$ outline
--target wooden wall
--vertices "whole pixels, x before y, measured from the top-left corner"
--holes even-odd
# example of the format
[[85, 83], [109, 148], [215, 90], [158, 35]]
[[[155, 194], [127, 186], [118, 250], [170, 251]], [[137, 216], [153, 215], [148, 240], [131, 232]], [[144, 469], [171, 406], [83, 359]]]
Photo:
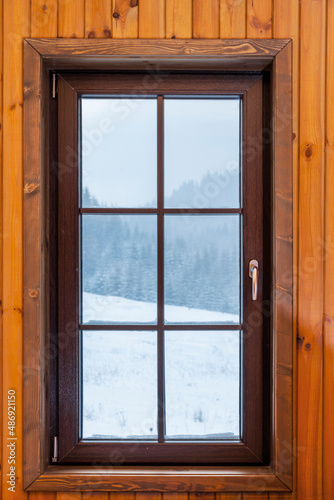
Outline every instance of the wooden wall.
[[[3, 159], [3, 170], [0, 178], [2, 211], [1, 225], [0, 290], [2, 297], [2, 370], [0, 376], [3, 404], [2, 419], [2, 496], [3, 500], [29, 498], [22, 490], [22, 183], [22, 37], [39, 37], [192, 38], [294, 38], [293, 77], [294, 103], [293, 107], [294, 131], [293, 137], [294, 165], [295, 274], [296, 322], [298, 329], [295, 357], [295, 452], [296, 486], [292, 495], [259, 494], [164, 494], [118, 494], [112, 493], [92, 494], [29, 494], [30, 500], [183, 500], [331, 500], [334, 496], [334, 210], [334, 114], [331, 107], [334, 100], [334, 0], [0, 0], [3, 36], [0, 41], [0, 66], [2, 71], [0, 101], [0, 155]], [[7, 491], [7, 389], [15, 389], [17, 394], [17, 486], [15, 494]]]

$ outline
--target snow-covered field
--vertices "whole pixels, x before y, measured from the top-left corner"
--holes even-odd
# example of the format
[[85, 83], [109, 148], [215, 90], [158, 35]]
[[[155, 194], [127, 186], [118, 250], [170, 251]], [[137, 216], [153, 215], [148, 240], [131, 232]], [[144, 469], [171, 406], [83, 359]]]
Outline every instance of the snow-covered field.
[[[150, 323], [155, 324], [157, 320], [157, 305], [154, 303], [137, 301], [115, 296], [107, 296], [84, 292], [83, 295], [83, 323], [117, 323]], [[184, 307], [180, 306], [165, 305], [165, 315], [169, 323], [216, 323], [239, 324], [239, 316], [235, 314], [225, 313]]]
[[[84, 331], [83, 336], [83, 438], [128, 438], [157, 439], [157, 332], [139, 331]], [[210, 437], [239, 438], [239, 331], [183, 331], [179, 331], [169, 331], [165, 333], [166, 413], [166, 430], [169, 437]], [[133, 322], [156, 321], [156, 305], [117, 297], [102, 296], [83, 293], [83, 322]], [[209, 322], [238, 322], [239, 318], [233, 315], [168, 305], [176, 321]]]

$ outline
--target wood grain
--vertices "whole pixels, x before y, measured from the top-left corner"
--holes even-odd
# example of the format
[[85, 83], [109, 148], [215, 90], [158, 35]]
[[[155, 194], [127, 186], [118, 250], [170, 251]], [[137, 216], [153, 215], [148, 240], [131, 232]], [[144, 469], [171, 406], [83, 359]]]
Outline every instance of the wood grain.
[[[38, 184], [37, 179], [40, 179], [40, 172], [35, 171], [39, 162], [37, 158], [31, 157], [32, 148], [30, 147], [25, 153], [24, 158], [26, 165], [25, 172], [29, 179], [24, 179], [24, 186], [30, 185], [30, 189], [24, 189], [25, 196], [31, 199], [29, 203], [24, 205], [27, 210], [24, 221], [25, 226], [29, 228], [25, 235], [25, 247], [29, 246], [29, 240], [35, 247], [34, 249], [30, 248], [31, 254], [37, 256], [40, 245], [39, 237], [31, 231], [31, 224], [30, 217], [36, 218], [36, 213], [41, 213], [41, 201], [32, 188]], [[31, 29], [31, 36], [38, 37], [57, 37], [57, 13], [58, 7], [57, 0], [50, 0], [46, 1], [36, 0], [31, 0], [31, 15], [30, 19]], [[40, 72], [38, 59], [36, 51], [31, 51], [30, 57], [37, 59], [35, 64], [32, 59], [25, 69], [25, 87], [26, 91], [25, 106], [31, 106], [35, 111], [35, 121], [24, 126], [24, 133], [31, 136], [26, 140], [31, 144], [35, 141], [40, 142], [40, 104], [38, 96], [38, 90], [34, 85], [34, 81], [38, 81], [38, 74], [34, 74], [34, 69]], [[34, 449], [37, 443], [35, 433], [31, 433], [30, 429], [24, 430], [26, 438], [30, 432], [32, 441], [29, 447], [30, 458], [34, 451], [36, 454], [35, 465], [40, 466], [39, 450]], [[55, 493], [29, 493], [29, 500], [55, 500]], [[27, 411], [32, 411], [26, 407], [28, 402], [36, 408], [41, 406], [35, 400], [36, 394], [31, 394], [29, 398], [25, 400], [25, 416]], [[29, 268], [24, 270], [25, 281], [36, 280], [37, 276], [29, 276]], [[30, 305], [25, 309], [24, 324], [30, 323], [28, 311]], [[26, 342], [24, 348], [31, 352], [34, 347]], [[36, 324], [35, 329], [37, 334], [38, 342], [41, 340], [38, 337], [41, 333]], [[27, 283], [27, 287], [31, 289], [32, 285]], [[34, 475], [39, 472], [35, 471], [30, 471]], [[37, 359], [33, 359], [33, 364], [35, 365]], [[26, 377], [30, 375], [28, 368]], [[31, 369], [36, 370], [34, 365]], [[31, 163], [29, 167], [27, 161]], [[35, 298], [33, 302], [37, 303]], [[29, 300], [28, 296], [25, 300]]]
[[267, 493], [243, 493], [242, 496], [242, 500], [268, 500], [269, 498], [269, 494]]
[[31, 28], [31, 37], [57, 37], [57, 13], [58, 5], [57, 0], [31, 0], [31, 16], [30, 20]]
[[[276, 195], [273, 208], [276, 215], [273, 228], [274, 243], [273, 256], [273, 267], [280, 270], [274, 281], [273, 300], [276, 305], [273, 316], [274, 343], [273, 356], [273, 363], [276, 374], [274, 382], [274, 389], [276, 393], [275, 406], [273, 411], [274, 431], [273, 436], [284, 435], [285, 439], [277, 442], [272, 458], [275, 464], [278, 477], [288, 486], [292, 489], [291, 462], [287, 458], [291, 452], [292, 440], [292, 351], [295, 344], [292, 343], [293, 321], [292, 296], [293, 240], [292, 217], [293, 187], [291, 139], [292, 131], [292, 96], [291, 91], [292, 53], [291, 41], [285, 49], [280, 52], [276, 58], [274, 64], [275, 73], [274, 80], [275, 96], [273, 113], [276, 117], [283, 111], [284, 120], [278, 120], [273, 128], [273, 139], [276, 144], [280, 144], [274, 154], [275, 171], [273, 181], [273, 190]], [[290, 443], [290, 451], [286, 443]]]
[[199, 40], [194, 39], [188, 40], [165, 40], [163, 39], [155, 40], [153, 44], [151, 40], [127, 40], [106, 40], [100, 39], [92, 41], [88, 39], [80, 39], [80, 48], [78, 48], [77, 40], [60, 38], [55, 40], [49, 39], [29, 39], [28, 42], [45, 58], [50, 59], [54, 56], [68, 57], [73, 59], [73, 63], [78, 54], [87, 56], [92, 55], [106, 56], [131, 55], [143, 56], [152, 55], [158, 56], [179, 55], [191, 56], [204, 55], [208, 57], [224, 55], [227, 59], [240, 58], [246, 53], [249, 60], [263, 58], [268, 63], [282, 50], [289, 40], [284, 39], [276, 40], [219, 40], [206, 40], [205, 45]]
[[[274, 9], [273, 14], [274, 18], [273, 33], [273, 38], [291, 37], [293, 41], [292, 89], [293, 93], [292, 112], [292, 121], [293, 133], [291, 139], [293, 143], [293, 250], [293, 261], [296, 265], [298, 261], [298, 216], [299, 152], [299, 0], [292, 0], [288, 3], [284, 0], [275, 0], [273, 5]], [[270, 500], [292, 500], [297, 498], [297, 491], [296, 463], [297, 445], [294, 441], [293, 460], [293, 473], [294, 481], [292, 493], [284, 494], [270, 494]], [[297, 397], [297, 353], [295, 348], [293, 354], [293, 390], [294, 436], [297, 428], [297, 405], [295, 404]], [[293, 317], [294, 338], [297, 338], [297, 312], [298, 298], [297, 291], [298, 289], [296, 276], [294, 276], [293, 297], [293, 302], [294, 306]]]
[[189, 493], [188, 498], [188, 500], [215, 500], [215, 493], [205, 492], [198, 492], [196, 493]]
[[219, 5], [219, 0], [193, 0], [193, 38], [219, 38], [219, 20], [220, 16]]
[[[186, 493], [180, 493], [174, 492], [176, 493], [164, 493], [163, 496], [163, 500], [188, 500], [188, 494]], [[113, 499], [116, 500], [118, 499]]]
[[112, 5], [112, 34], [113, 38], [138, 38], [138, 2], [133, 0], [113, 0]]
[[45, 492], [41, 493], [33, 492], [29, 492], [29, 500], [56, 500], [56, 493], [50, 492], [49, 493]]
[[63, 493], [57, 493], [56, 496], [56, 500], [82, 500], [82, 493], [67, 493], [61, 492]]
[[[22, 280], [23, 270], [22, 266], [23, 244], [22, 237], [23, 227], [22, 194], [23, 190], [22, 175], [22, 150], [23, 138], [22, 134], [23, 114], [23, 78], [22, 37], [30, 35], [30, 0], [18, 0], [14, 2], [3, 2], [3, 62], [5, 70], [3, 77], [3, 160], [5, 167], [3, 171], [3, 204], [2, 208], [3, 222], [2, 232], [3, 252], [3, 327], [5, 334], [3, 338], [3, 348], [4, 356], [2, 361], [3, 379], [3, 393], [6, 402], [9, 388], [16, 391], [16, 475], [16, 499], [22, 500], [28, 496], [23, 492], [23, 466], [22, 433], [23, 429], [22, 362], [22, 314], [23, 306], [22, 299], [23, 293]], [[8, 434], [7, 421], [7, 404], [3, 405], [2, 478], [2, 498], [9, 498], [13, 493], [7, 490], [8, 485], [6, 479], [9, 472], [7, 440]]]
[[40, 250], [45, 243], [44, 235], [41, 230], [44, 218], [41, 187], [43, 180], [41, 173], [41, 111], [39, 95], [40, 58], [30, 45], [25, 43], [24, 48], [25, 61], [24, 70], [24, 183], [23, 191], [24, 201], [24, 253], [26, 257], [23, 275], [24, 281], [23, 293], [25, 314], [23, 323], [25, 336], [24, 349], [25, 370], [24, 385], [25, 390], [24, 409], [24, 425], [25, 445], [24, 452], [25, 472], [24, 485], [29, 485], [37, 476], [42, 467], [42, 459], [39, 445], [40, 431], [37, 426], [28, 425], [30, 420], [42, 421], [42, 413], [45, 407], [41, 400], [42, 358], [36, 349], [36, 345], [44, 346], [44, 311], [45, 289], [44, 284], [43, 254]]
[[215, 500], [242, 500], [242, 493], [216, 493]]
[[[246, 489], [251, 489], [258, 480], [264, 481], [269, 485], [269, 490], [284, 489], [284, 486], [270, 474], [267, 475], [262, 468], [259, 474], [255, 469], [246, 475], [246, 469], [242, 470], [242, 476], [237, 477], [233, 477], [233, 471], [231, 476], [221, 477], [218, 469], [216, 476], [205, 475], [201, 478], [194, 476], [197, 472], [193, 470], [187, 474], [183, 474], [182, 479], [179, 473], [176, 475], [169, 475], [168, 482], [166, 472], [164, 469], [165, 485], [156, 480], [160, 473], [158, 468], [151, 477], [147, 475], [147, 470], [142, 470], [138, 471], [138, 475], [134, 476], [129, 475], [127, 470], [123, 478], [121, 472], [114, 474], [110, 477], [97, 475], [91, 475], [89, 479], [82, 474], [77, 475], [74, 473], [64, 478], [58, 477], [56, 473], [51, 480], [47, 473], [44, 477], [40, 477], [36, 483], [36, 488], [40, 487], [46, 489], [59, 485], [62, 489], [93, 489], [95, 485], [102, 489], [108, 486], [113, 489], [113, 487], [136, 490], [158, 489], [161, 490], [172, 490], [176, 486], [175, 481], [180, 481], [184, 489], [198, 490], [199, 488], [220, 491], [224, 487], [237, 491], [241, 488]], [[70, 136], [77, 127], [72, 124], [68, 124], [65, 119], [64, 123], [60, 123], [60, 129], [61, 134], [65, 133], [66, 137]], [[289, 64], [285, 64], [277, 73], [276, 79], [279, 81], [288, 75]], [[278, 82], [275, 87], [277, 94], [283, 97], [288, 91], [283, 87], [279, 87]], [[285, 147], [286, 141], [277, 135], [275, 142], [279, 145]], [[278, 59], [282, 57], [285, 50], [281, 50], [278, 55]], [[84, 54], [80, 42], [77, 47], [80, 47], [80, 54]], [[64, 202], [61, 202], [59, 208], [65, 207]], [[285, 168], [289, 168], [289, 162], [286, 162]], [[66, 366], [64, 370], [60, 370], [61, 374], [66, 372]], [[58, 473], [63, 469], [56, 467]], [[58, 87], [63, 80], [59, 79]], [[59, 93], [59, 102], [62, 102], [60, 98], [61, 93]], [[65, 429], [65, 422], [61, 429]], [[256, 100], [253, 105], [257, 107]], [[231, 48], [235, 44], [231, 42]], [[59, 152], [62, 154], [62, 147]], [[65, 109], [69, 108], [66, 104]], [[61, 269], [65, 268], [62, 264]], [[110, 42], [111, 46], [115, 44]], [[77, 185], [75, 182], [75, 191]], [[254, 116], [256, 111], [254, 108]], [[260, 185], [260, 181], [256, 184]], [[84, 80], [86, 83], [87, 77]], [[119, 479], [117, 474], [120, 474]]]
[[[11, 338], [4, 339], [4, 387], [15, 371], [15, 365], [20, 353], [15, 351], [16, 344], [21, 342], [18, 332], [20, 320], [14, 318], [12, 295], [18, 282], [19, 266], [15, 272], [13, 265], [20, 264], [20, 218], [19, 201], [17, 196], [20, 180], [18, 173], [17, 159], [21, 154], [21, 147], [19, 109], [9, 110], [13, 103], [17, 101], [17, 92], [20, 85], [20, 62], [19, 47], [22, 43], [22, 37], [28, 35], [30, 23], [28, 2], [16, 0], [13, 2], [4, 2], [5, 16], [7, 20], [4, 25], [6, 39], [4, 39], [6, 51], [4, 65], [4, 96], [6, 100], [3, 125], [4, 139], [7, 143], [4, 147], [4, 195], [3, 208], [4, 216], [3, 243], [6, 248], [3, 259], [4, 271], [3, 284], [5, 293], [4, 304], [10, 307], [5, 312], [4, 326], [7, 332], [11, 332]], [[325, 2], [313, 2], [302, 0], [301, 6], [304, 13], [299, 30], [297, 1], [275, 0], [273, 31], [275, 37], [292, 37], [294, 41], [294, 115], [298, 114], [298, 94], [299, 80], [305, 91], [309, 83], [309, 75], [312, 75], [312, 89], [307, 94], [303, 91], [301, 115], [302, 120], [311, 113], [324, 114], [324, 104], [314, 80], [320, 81], [321, 77], [317, 73], [323, 62], [325, 47], [318, 43], [320, 31], [324, 31], [324, 21], [318, 26], [318, 14], [314, 19], [312, 9], [322, 10]], [[308, 376], [308, 369], [315, 360], [314, 353], [309, 353], [306, 367], [303, 362], [299, 375], [298, 397], [302, 404], [298, 416], [298, 426], [302, 426], [303, 443], [297, 454], [301, 456], [298, 478], [300, 500], [310, 499], [318, 470], [316, 466], [317, 459], [314, 455], [314, 442], [319, 443], [321, 432], [317, 427], [318, 419], [314, 417], [314, 408], [311, 417], [307, 417], [308, 397], [313, 405], [319, 388], [320, 365], [312, 370], [312, 374]], [[333, 397], [329, 368], [332, 361], [332, 346], [331, 341], [332, 331], [331, 314], [325, 323], [324, 352], [324, 491], [323, 496], [326, 500], [333, 496], [331, 444], [329, 404]], [[304, 213], [299, 212], [303, 223], [298, 230], [300, 241], [303, 247], [300, 254], [308, 256], [308, 248], [316, 246], [316, 240], [319, 231], [315, 222], [308, 228], [307, 217], [321, 225], [322, 207], [318, 207], [312, 196], [310, 206], [307, 200], [313, 178], [318, 175], [302, 153], [301, 170], [300, 174], [303, 179], [300, 191], [303, 197], [300, 206]], [[303, 316], [302, 326], [303, 332], [317, 332], [313, 336], [319, 339], [318, 321], [313, 318], [318, 316], [319, 307], [313, 304], [325, 297], [325, 313], [331, 308], [332, 294], [330, 281], [331, 255], [325, 262], [325, 269], [328, 275], [323, 292], [317, 284], [312, 291], [311, 283], [299, 300], [299, 308], [303, 310], [299, 315]], [[326, 224], [328, 231], [327, 242], [333, 233], [331, 209], [332, 192], [331, 168], [333, 141], [330, 133], [332, 129], [330, 107], [333, 100], [330, 87], [333, 81], [330, 71], [334, 64], [330, 61], [332, 44], [331, 37], [333, 32], [332, 11], [333, 3], [328, 1], [329, 22], [327, 32], [328, 40], [327, 51], [327, 103], [328, 101], [326, 159], [327, 163]], [[89, 4], [88, 0], [58, 0], [60, 36], [84, 36], [84, 3]], [[133, 13], [137, 11], [137, 7], [129, 11], [124, 27], [121, 31], [113, 20], [114, 37], [136, 37], [138, 28], [136, 17]], [[314, 46], [312, 59], [308, 62], [308, 52], [302, 49], [303, 56], [301, 64], [303, 80], [298, 77], [298, 40], [300, 34], [304, 45], [307, 41]], [[303, 132], [302, 146], [309, 143], [309, 131], [318, 136], [318, 126], [311, 130], [313, 120], [307, 119], [307, 133]], [[298, 117], [294, 122], [294, 158], [298, 153]], [[248, 36], [257, 37], [262, 24], [258, 28], [248, 26]], [[294, 167], [294, 190], [298, 185], [298, 166], [295, 160]], [[229, 27], [221, 15], [220, 36]], [[309, 261], [300, 262], [300, 268], [307, 273]], [[308, 452], [310, 463], [307, 468], [307, 447], [309, 442], [313, 443]], [[41, 500], [46, 497], [46, 492], [32, 496]], [[235, 30], [244, 29], [239, 21], [235, 21]], [[255, 13], [259, 16], [258, 9], [259, 2], [253, 1]], [[270, 500], [288, 497], [270, 494]], [[22, 491], [18, 491], [15, 498], [24, 498]], [[4, 488], [3, 499], [11, 498]], [[182, 32], [187, 29], [181, 22], [179, 28]], [[57, 499], [65, 500], [66, 495], [60, 494]], [[325, 199], [322, 195], [318, 200], [321, 205]], [[54, 20], [48, 19], [49, 26], [53, 26]], [[305, 349], [306, 340], [304, 338], [301, 349]], [[221, 0], [225, 20], [224, 0]], [[20, 284], [15, 295], [20, 296]], [[317, 150], [316, 155], [318, 161], [320, 154]], [[45, 26], [44, 16], [41, 30]], [[303, 272], [300, 280], [305, 281]], [[7, 233], [13, 221], [13, 228]], [[12, 347], [8, 350], [9, 343], [13, 343]], [[13, 274], [15, 282], [10, 282]], [[19, 69], [14, 72], [13, 65]], [[49, 32], [42, 36], [51, 36]], [[70, 16], [69, 12], [77, 12]], [[296, 207], [296, 192], [294, 198]], [[305, 352], [301, 356], [307, 356]], [[316, 357], [321, 355], [317, 352]]]
[[311, 0], [303, 0], [301, 4], [300, 21], [302, 28], [300, 40], [300, 164], [299, 187], [299, 276], [298, 295], [299, 299], [298, 322], [299, 349], [298, 354], [298, 423], [297, 432], [298, 454], [298, 496], [304, 500], [323, 499], [322, 484], [322, 443], [323, 421], [322, 403], [323, 379], [323, 250], [324, 234], [324, 163], [325, 85], [325, 48], [326, 6], [325, 2], [315, 2]]
[[90, 38], [111, 38], [111, 0], [90, 0], [89, 2], [85, 1], [85, 37]]
[[136, 494], [135, 493], [125, 492], [110, 492], [109, 495], [109, 500], [135, 500], [136, 496]]
[[[109, 499], [109, 495], [107, 492], [103, 493], [97, 492], [83, 492], [82, 495], [82, 500], [111, 500]], [[130, 496], [128, 500], [134, 500], [134, 494], [130, 494]], [[122, 499], [117, 499], [120, 500]]]
[[[35, 338], [27, 336], [24, 344], [25, 358], [34, 350], [37, 343], [42, 345], [45, 341], [44, 332], [40, 330], [40, 315], [44, 309], [43, 302], [45, 294], [43, 289], [44, 269], [37, 257], [41, 246], [45, 246], [44, 236], [41, 241], [39, 233], [32, 230], [32, 221], [38, 217], [40, 227], [44, 218], [42, 207], [44, 200], [40, 196], [40, 185], [43, 181], [43, 177], [38, 169], [38, 165], [40, 161], [39, 155], [34, 156], [34, 151], [45, 151], [41, 143], [41, 113], [38, 82], [41, 69], [38, 54], [25, 43], [26, 59], [25, 63], [24, 84], [25, 91], [24, 102], [25, 107], [24, 122], [25, 145], [29, 145], [24, 151], [24, 244], [25, 252], [31, 255], [30, 265], [24, 267], [24, 331], [32, 327], [35, 333]], [[37, 37], [57, 37], [57, 14], [58, 6], [56, 0], [41, 1], [31, 0], [31, 35]], [[28, 413], [38, 411], [40, 421], [45, 417], [46, 405], [40, 401], [39, 390], [39, 385], [43, 371], [42, 361], [35, 356], [25, 366], [26, 373], [25, 382], [30, 377], [35, 377], [35, 382], [29, 384], [32, 390], [25, 393], [26, 397], [24, 401], [25, 422]], [[25, 449], [25, 461], [27, 470], [25, 478], [25, 484], [29, 483], [43, 466], [46, 460], [45, 454], [41, 456], [38, 447], [38, 430], [24, 427], [26, 437], [30, 436]], [[41, 297], [32, 299], [27, 292], [33, 288], [39, 288]], [[40, 494], [30, 495], [31, 500], [42, 500]], [[51, 500], [55, 499], [55, 494], [50, 493], [45, 496], [45, 500]], [[35, 269], [41, 269], [42, 275], [37, 274]], [[27, 124], [28, 108], [30, 118]], [[33, 469], [30, 465], [34, 462]]]
[[84, 36], [84, 30], [85, 0], [58, 0], [58, 36], [61, 37], [79, 38]]
[[[246, 30], [247, 38], [271, 38], [271, 29], [272, 25], [271, 20], [271, 0], [247, 0], [247, 6], [246, 17], [247, 21], [246, 26]], [[268, 493], [256, 494], [258, 500], [267, 500]], [[253, 500], [255, 495], [253, 494], [243, 494], [243, 499]]]
[[160, 493], [151, 492], [149, 493], [136, 493], [136, 495], [135, 499], [138, 500], [162, 500], [162, 494]]
[[334, 404], [334, 286], [332, 278], [334, 271], [334, 208], [333, 204], [334, 192], [334, 119], [332, 110], [334, 95], [334, 2], [328, 2], [327, 13], [327, 49], [326, 72], [326, 143], [325, 156], [326, 163], [325, 182], [325, 223], [324, 286], [324, 384], [323, 433], [324, 438], [323, 445], [323, 498], [334, 498], [334, 428], [333, 424]]
[[139, 38], [165, 38], [165, 0], [140, 0], [139, 5]]
[[70, 492], [102, 490], [107, 491], [158, 492], [173, 492], [177, 491], [221, 493], [225, 488], [229, 492], [252, 491], [260, 485], [268, 491], [287, 491], [286, 487], [272, 472], [271, 467], [224, 467], [224, 476], [218, 467], [201, 469], [177, 467], [163, 469], [163, 482], [161, 478], [161, 469], [154, 467], [147, 467], [143, 469], [127, 467], [120, 468], [96, 467], [95, 468], [78, 466], [74, 467], [50, 466], [34, 483], [32, 487], [33, 491], [59, 491]]
[[[38, 37], [57, 37], [57, 18], [58, 4], [57, 0], [31, 0], [31, 36]], [[28, 101], [30, 101], [28, 105], [33, 107], [36, 111], [35, 122], [25, 126], [24, 130], [25, 134], [31, 134], [27, 142], [40, 141], [40, 105], [38, 95], [38, 89], [33, 87], [34, 81], [38, 80], [38, 75], [33, 74], [34, 66], [38, 71], [39, 65], [34, 64], [32, 60], [25, 71], [26, 88]], [[26, 193], [25, 196], [31, 198], [32, 204], [28, 208], [25, 219], [25, 225], [29, 227], [25, 237], [25, 246], [32, 237], [33, 244], [38, 246], [31, 252], [37, 256], [40, 242], [38, 237], [31, 232], [31, 225], [29, 218], [37, 213], [41, 213], [40, 206], [41, 202], [32, 190], [30, 194]], [[24, 185], [30, 184], [31, 189], [34, 183], [33, 181], [40, 177], [40, 172], [36, 172], [36, 167], [38, 163], [35, 158], [31, 158], [31, 146], [24, 156], [26, 162], [29, 158], [31, 162], [31, 171], [25, 170], [29, 177], [25, 181]], [[31, 493], [29, 495], [29, 500], [55, 500], [57, 494], [53, 493]], [[32, 441], [29, 447], [30, 457], [33, 449], [36, 445], [36, 436], [32, 435]], [[24, 270], [25, 280], [29, 280], [33, 277], [29, 275], [29, 268]], [[38, 464], [39, 456], [39, 450], [36, 450], [35, 466]], [[31, 351], [33, 347], [25, 342], [24, 348]], [[33, 403], [35, 395], [31, 395], [28, 402]], [[29, 317], [26, 312], [23, 322], [29, 321]], [[37, 53], [32, 53], [31, 56], [36, 58]], [[34, 280], [38, 277], [34, 274], [33, 278]], [[31, 430], [26, 430], [27, 435]], [[28, 401], [25, 399], [25, 407]], [[39, 407], [35, 402], [35, 408]], [[29, 289], [32, 285], [28, 284]], [[36, 328], [36, 333], [38, 332], [38, 328]], [[28, 104], [26, 100], [25, 106]]]
[[166, 3], [166, 38], [192, 38], [192, 0], [168, 0]]
[[[3, 0], [0, 0], [0, 24], [1, 28], [0, 45], [0, 207], [3, 206], [2, 184], [3, 168], [3, 123]], [[2, 251], [3, 245], [3, 229], [2, 210], [1, 208], [0, 219], [0, 360], [4, 360], [3, 353], [3, 271], [2, 273], [3, 259]], [[2, 456], [3, 444], [5, 440], [5, 435], [3, 435], [3, 416], [2, 407], [4, 399], [3, 396], [3, 370], [1, 365], [0, 370], [0, 444], [0, 456]], [[0, 493], [2, 490], [0, 478]]]
[[245, 38], [246, 28], [246, 0], [221, 0], [220, 5], [220, 38]]
[[272, 0], [247, 0], [247, 38], [272, 38]]

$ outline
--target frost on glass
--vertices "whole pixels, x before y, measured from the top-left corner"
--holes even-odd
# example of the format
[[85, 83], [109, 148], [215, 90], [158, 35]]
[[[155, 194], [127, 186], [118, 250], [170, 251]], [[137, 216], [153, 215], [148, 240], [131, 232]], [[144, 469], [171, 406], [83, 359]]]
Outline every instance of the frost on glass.
[[156, 207], [157, 189], [157, 99], [98, 98], [82, 98], [81, 103], [82, 136], [81, 140], [82, 164], [82, 207], [118, 207], [125, 208]]
[[240, 163], [239, 159], [240, 149], [240, 98], [222, 99], [206, 98], [202, 99], [166, 99], [164, 103], [164, 113], [165, 133], [164, 137], [165, 171], [165, 207], [172, 208], [240, 208]]
[[109, 214], [91, 215], [83, 214], [82, 219], [82, 322], [88, 324], [156, 323], [157, 318], [157, 224], [156, 215], [121, 215]]
[[82, 387], [83, 403], [82, 414], [83, 438], [100, 439], [155, 439], [157, 435], [157, 345], [155, 332], [117, 331], [87, 331], [82, 333]]
[[240, 215], [166, 215], [164, 221], [165, 247], [164, 264], [165, 270], [164, 274], [165, 322], [170, 323], [240, 323]]
[[240, 435], [240, 405], [239, 401], [240, 387], [239, 344], [239, 331], [167, 331], [165, 335], [165, 367], [166, 427], [167, 439], [238, 439]]

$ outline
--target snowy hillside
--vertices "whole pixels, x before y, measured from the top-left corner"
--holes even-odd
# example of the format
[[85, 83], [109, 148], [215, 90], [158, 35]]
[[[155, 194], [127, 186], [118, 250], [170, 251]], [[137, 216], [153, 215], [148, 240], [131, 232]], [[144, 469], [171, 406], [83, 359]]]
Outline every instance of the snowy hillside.
[[[155, 332], [105, 331], [85, 331], [83, 335], [83, 436], [87, 438], [130, 438], [155, 439], [157, 434], [157, 341]], [[220, 332], [214, 331], [165, 332], [165, 364], [166, 380], [166, 419], [168, 436], [204, 438], [208, 436], [238, 438], [239, 434], [239, 332], [229, 331]], [[115, 322], [125, 322], [134, 316], [143, 322], [149, 317], [155, 321], [157, 305], [115, 297], [83, 293], [84, 322], [105, 322], [113, 318]], [[234, 315], [168, 305], [170, 316], [177, 322], [179, 317], [183, 321], [238, 322], [238, 317]]]
[[[93, 324], [102, 323], [156, 323], [157, 319], [157, 304], [150, 302], [145, 302], [127, 299], [122, 297], [101, 295], [85, 292], [83, 292], [83, 323], [89, 323]], [[165, 314], [171, 323], [216, 323], [239, 324], [239, 316], [235, 314], [224, 313], [207, 310], [183, 307], [179, 306], [165, 305]]]

